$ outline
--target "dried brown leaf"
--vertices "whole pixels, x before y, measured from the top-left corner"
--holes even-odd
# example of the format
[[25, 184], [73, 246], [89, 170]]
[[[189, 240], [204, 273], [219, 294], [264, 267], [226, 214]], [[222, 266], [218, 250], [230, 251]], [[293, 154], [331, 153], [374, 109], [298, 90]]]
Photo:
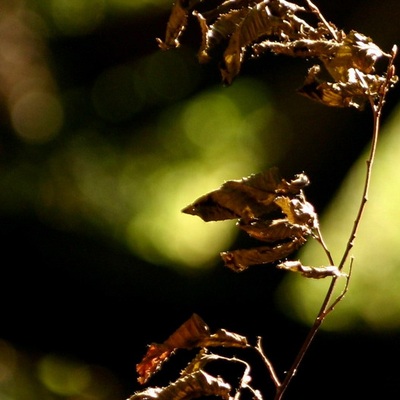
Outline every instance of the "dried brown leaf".
[[306, 228], [312, 229], [318, 226], [318, 219], [313, 207], [311, 203], [305, 201], [304, 197], [290, 198], [286, 196], [279, 196], [275, 199], [275, 203], [281, 208], [283, 213], [287, 216], [287, 219], [290, 224], [297, 225], [301, 225], [306, 231]]
[[343, 39], [337, 47], [333, 57], [329, 54], [322, 52], [319, 57], [324, 63], [325, 66], [332, 77], [339, 82], [348, 82], [348, 70], [355, 68], [366, 75], [374, 72], [374, 67], [377, 60], [383, 56], [389, 57], [389, 55], [384, 53], [378, 46], [373, 43], [372, 39], [353, 30], [346, 36], [343, 31], [341, 35]]
[[342, 272], [335, 266], [327, 266], [317, 267], [305, 266], [299, 261], [285, 261], [285, 262], [278, 264], [276, 268], [288, 270], [293, 272], [297, 272], [304, 276], [308, 278], [319, 279], [327, 277], [347, 277], [348, 275]]
[[[370, 96], [375, 97], [380, 95], [381, 87], [386, 84], [386, 77], [377, 75], [365, 74], [361, 72], [357, 69], [351, 68], [347, 71], [348, 75], [346, 82], [337, 82], [333, 83], [323, 81], [318, 78], [320, 71], [320, 67], [316, 65], [310, 69], [303, 87], [299, 91], [299, 93], [313, 100], [320, 102], [325, 105], [336, 107], [353, 107], [362, 109]], [[397, 82], [398, 77], [394, 75], [390, 79], [391, 86]]]
[[227, 181], [219, 188], [199, 198], [193, 203], [184, 208], [182, 212], [193, 215], [197, 215], [205, 221], [216, 221], [241, 218], [247, 221], [256, 218], [260, 218], [279, 209], [274, 201], [278, 194], [287, 194], [292, 196], [300, 193], [302, 188], [308, 184], [308, 178], [304, 179], [303, 174], [296, 177], [293, 181], [289, 182], [279, 177], [279, 173], [277, 168], [272, 168], [262, 173], [254, 174], [240, 180], [233, 180]]
[[252, 47], [253, 55], [259, 56], [267, 51], [271, 51], [275, 54], [280, 54], [295, 57], [310, 58], [323, 56], [328, 58], [333, 57], [341, 45], [335, 40], [328, 40], [324, 38], [311, 39], [307, 38], [303, 38], [301, 39], [293, 40], [285, 42], [281, 42], [274, 40], [266, 39], [259, 43], [255, 43]]
[[184, 375], [174, 382], [165, 387], [150, 388], [140, 392], [137, 392], [130, 397], [129, 400], [183, 400], [188, 400], [206, 396], [214, 396], [219, 397], [225, 400], [233, 400], [233, 397], [230, 396], [231, 388], [230, 384], [226, 382], [220, 377], [215, 377], [201, 370], [189, 374]]
[[169, 359], [172, 354], [174, 353], [175, 349], [169, 346], [161, 344], [154, 343], [150, 345], [149, 344], [146, 354], [141, 361], [141, 362], [136, 365], [136, 371], [138, 375], [137, 381], [141, 384], [145, 384], [161, 367], [164, 362]]
[[[279, 176], [277, 168], [272, 168], [262, 173], [254, 174], [240, 180], [233, 180], [225, 182], [221, 187], [199, 198], [193, 203], [182, 210], [183, 212], [201, 217], [205, 221], [215, 221], [238, 218], [238, 227], [253, 237], [269, 244], [258, 248], [245, 249], [223, 252], [221, 256], [226, 266], [237, 272], [245, 270], [251, 265], [271, 263], [283, 259], [296, 250], [306, 242], [306, 238], [317, 225], [317, 217], [311, 204], [305, 201], [303, 190], [309, 183], [309, 179], [304, 173], [296, 175], [291, 181], [287, 181]], [[282, 218], [282, 214], [286, 214], [286, 218]]]
[[256, 248], [235, 250], [233, 251], [222, 252], [221, 256], [226, 266], [236, 272], [241, 272], [247, 269], [248, 267], [253, 265], [268, 264], [285, 258], [306, 243], [306, 238], [300, 237], [287, 242], [283, 242], [275, 245], [258, 247]]
[[240, 8], [242, 9], [232, 10], [228, 13], [219, 15], [218, 19], [212, 24], [208, 26], [207, 20], [203, 15], [195, 11], [193, 13], [198, 19], [202, 34], [202, 43], [198, 54], [198, 58], [201, 63], [207, 62], [211, 59], [210, 52], [225, 41], [227, 41], [248, 12], [248, 8]]
[[209, 347], [217, 347], [215, 346], [229, 347], [246, 348], [248, 345], [247, 338], [241, 335], [234, 333], [228, 331], [224, 329], [219, 329], [207, 339], [202, 341], [202, 346]]
[[162, 50], [167, 50], [172, 48], [176, 48], [180, 46], [179, 38], [187, 26], [189, 13], [193, 10], [196, 5], [202, 2], [202, 0], [177, 0], [174, 4], [172, 8], [171, 14], [168, 21], [164, 41], [158, 38], [157, 39], [159, 46]]
[[306, 236], [308, 233], [308, 229], [302, 225], [294, 224], [285, 219], [276, 219], [272, 220], [253, 220], [249, 222], [239, 221], [238, 227], [249, 234], [252, 237], [260, 241], [272, 243], [282, 241], [286, 239], [297, 238]]
[[305, 11], [304, 8], [292, 3], [285, 1], [271, 0], [262, 2], [251, 8], [247, 9], [247, 13], [237, 26], [231, 37], [223, 55], [224, 62], [221, 71], [222, 77], [224, 82], [231, 84], [233, 80], [238, 74], [244, 59], [244, 56], [247, 48], [266, 36], [271, 36], [283, 39], [290, 37], [295, 38], [302, 37], [304, 32], [309, 29], [314, 29], [304, 21], [295, 17], [295, 13], [301, 11]]

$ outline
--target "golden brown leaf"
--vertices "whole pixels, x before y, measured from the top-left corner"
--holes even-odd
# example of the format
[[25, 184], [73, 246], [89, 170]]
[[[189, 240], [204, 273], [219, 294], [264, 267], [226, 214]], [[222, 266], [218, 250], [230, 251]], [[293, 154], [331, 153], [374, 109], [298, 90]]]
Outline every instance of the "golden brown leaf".
[[338, 82], [348, 82], [348, 71], [354, 67], [366, 75], [374, 72], [374, 67], [377, 60], [383, 56], [389, 57], [389, 55], [385, 54], [379, 47], [372, 42], [371, 38], [370, 38], [353, 30], [346, 35], [342, 32], [343, 41], [338, 44], [334, 56], [328, 55], [321, 51], [320, 57], [331, 76]]
[[295, 13], [301, 11], [305, 11], [304, 8], [292, 3], [285, 1], [270, 0], [261, 2], [252, 8], [248, 8], [245, 16], [237, 26], [230, 39], [223, 56], [224, 63], [221, 69], [222, 78], [224, 82], [231, 84], [233, 80], [238, 74], [244, 59], [244, 55], [247, 48], [258, 41], [263, 37], [270, 36], [281, 38], [296, 37], [302, 36], [301, 25], [303, 32], [307, 29], [314, 29], [305, 22], [294, 17]]
[[219, 329], [207, 339], [203, 340], [202, 345], [207, 347], [209, 346], [214, 347], [218, 346], [227, 347], [233, 347], [246, 348], [248, 345], [247, 338], [238, 334], [230, 332], [224, 329]]
[[264, 220], [253, 220], [249, 222], [239, 221], [238, 227], [249, 234], [252, 237], [260, 241], [272, 243], [282, 241], [289, 238], [302, 237], [308, 234], [308, 230], [305, 226], [291, 223], [286, 219]]
[[[320, 102], [325, 105], [337, 107], [353, 107], [362, 109], [369, 97], [376, 97], [380, 95], [381, 87], [386, 84], [386, 77], [377, 75], [365, 74], [357, 69], [351, 68], [347, 70], [347, 81], [334, 83], [321, 81], [318, 77], [320, 71], [320, 67], [316, 65], [310, 69], [303, 87], [299, 91], [299, 93], [313, 100]], [[389, 85], [397, 83], [398, 77], [394, 75], [389, 78]]]
[[229, 38], [248, 12], [248, 8], [240, 8], [242, 9], [232, 10], [229, 13], [221, 14], [213, 24], [208, 25], [207, 20], [203, 15], [195, 11], [193, 13], [198, 19], [202, 34], [202, 43], [198, 55], [199, 62], [207, 62], [211, 59], [210, 52]]
[[214, 396], [219, 397], [225, 400], [233, 400], [233, 397], [230, 396], [231, 386], [220, 377], [215, 377], [201, 370], [200, 370], [190, 374], [184, 375], [174, 382], [165, 387], [159, 388], [150, 388], [141, 392], [137, 392], [130, 397], [129, 400], [188, 400], [206, 396]]
[[158, 38], [157, 39], [159, 46], [162, 50], [167, 50], [172, 48], [176, 48], [180, 46], [179, 38], [185, 29], [187, 25], [188, 20], [188, 16], [191, 11], [198, 4], [203, 0], [177, 0], [174, 4], [172, 8], [171, 14], [167, 25], [164, 42]]
[[140, 363], [135, 367], [138, 374], [138, 381], [142, 384], [146, 383], [153, 374], [160, 369], [161, 365], [173, 354], [176, 349], [181, 348], [190, 349], [200, 345], [201, 340], [209, 336], [209, 328], [201, 318], [197, 314], [193, 314], [190, 318], [181, 325], [164, 343], [160, 344], [154, 343], [149, 346], [146, 354]]
[[240, 218], [246, 220], [263, 217], [267, 214], [280, 209], [274, 201], [278, 194], [287, 194], [292, 196], [300, 193], [302, 188], [308, 184], [308, 178], [303, 174], [299, 175], [293, 180], [289, 182], [279, 177], [279, 173], [277, 168], [272, 168], [264, 172], [251, 175], [240, 180], [233, 180], [227, 181], [219, 188], [199, 198], [193, 203], [184, 208], [182, 212], [193, 215], [197, 215], [205, 221], [216, 221]]
[[220, 254], [226, 266], [236, 272], [241, 272], [247, 269], [248, 267], [253, 265], [268, 264], [285, 258], [306, 243], [306, 239], [301, 237], [299, 238], [295, 238], [288, 242], [283, 242], [275, 245], [265, 246], [249, 249], [243, 249], [224, 252]]
[[318, 222], [317, 215], [314, 210], [313, 206], [303, 198], [299, 196], [296, 198], [290, 198], [287, 196], [279, 196], [275, 199], [275, 203], [278, 204], [282, 211], [287, 217], [287, 219], [290, 224], [303, 226], [304, 231], [307, 227], [311, 229], [318, 226]]
[[285, 262], [278, 264], [276, 268], [288, 270], [294, 272], [298, 272], [302, 275], [306, 277], [315, 279], [319, 279], [327, 277], [347, 277], [348, 275], [340, 271], [339, 271], [338, 267], [334, 266], [328, 266], [316, 267], [306, 266], [302, 265], [300, 261], [285, 261]]

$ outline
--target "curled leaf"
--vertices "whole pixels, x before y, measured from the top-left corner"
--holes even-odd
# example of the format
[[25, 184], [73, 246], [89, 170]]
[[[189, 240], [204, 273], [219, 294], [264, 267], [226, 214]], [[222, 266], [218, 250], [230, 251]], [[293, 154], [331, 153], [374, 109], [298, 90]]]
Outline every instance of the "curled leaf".
[[296, 4], [285, 1], [276, 1], [272, 0], [259, 2], [255, 6], [247, 8], [244, 16], [231, 36], [227, 46], [223, 55], [223, 66], [221, 70], [223, 81], [230, 84], [234, 78], [239, 72], [244, 59], [245, 53], [249, 46], [256, 42], [262, 37], [267, 36], [271, 36], [285, 39], [289, 37], [301, 37], [300, 26], [303, 30], [312, 29], [305, 21], [295, 18], [295, 13], [301, 11], [305, 11], [303, 7], [297, 6]]
[[238, 218], [237, 226], [251, 236], [268, 244], [260, 247], [222, 252], [221, 256], [226, 266], [237, 272], [243, 271], [252, 265], [271, 263], [285, 258], [306, 243], [306, 238], [318, 224], [317, 217], [312, 205], [305, 200], [303, 190], [309, 183], [308, 177], [303, 173], [295, 175], [294, 179], [288, 181], [280, 177], [277, 168], [272, 168], [262, 173], [254, 174], [240, 180], [227, 181], [219, 188], [199, 198], [193, 203], [183, 209], [183, 212], [201, 217], [205, 221], [215, 221]]
[[[360, 109], [369, 98], [377, 98], [381, 86], [387, 83], [388, 74], [375, 75], [375, 63], [384, 56], [393, 61], [394, 55], [385, 53], [368, 37], [353, 30], [347, 33], [337, 28], [332, 22], [328, 22], [312, 2], [307, 0], [307, 8], [285, 0], [231, 0], [211, 2], [209, 6], [200, 0], [178, 0], [173, 7], [167, 27], [165, 42], [158, 39], [159, 45], [164, 50], [179, 46], [179, 39], [188, 22], [189, 13], [195, 15], [200, 26], [202, 39], [198, 55], [199, 62], [207, 62], [214, 58], [218, 58], [222, 80], [229, 85], [239, 73], [247, 55], [257, 57], [266, 52], [304, 58], [316, 58], [325, 68], [329, 79], [321, 79], [317, 77], [321, 65], [315, 65], [311, 68], [299, 93], [328, 106], [341, 107], [354, 107]], [[310, 14], [316, 15], [317, 23], [308, 22], [300, 16]], [[389, 82], [392, 86], [399, 79], [391, 72]]]
[[[320, 66], [313, 66], [309, 71], [303, 87], [299, 89], [299, 93], [311, 99], [328, 106], [339, 107], [351, 107], [362, 109], [369, 96], [376, 97], [380, 95], [381, 88], [386, 84], [386, 77], [377, 75], [365, 74], [357, 69], [351, 68], [347, 70], [347, 82], [326, 82], [319, 79]], [[389, 84], [392, 85], [398, 81], [398, 76], [391, 76]]]
[[258, 240], [271, 243], [284, 240], [288, 238], [292, 238], [296, 237], [298, 238], [306, 236], [309, 230], [306, 226], [290, 223], [285, 217], [281, 219], [269, 220], [254, 220], [248, 223], [240, 220], [238, 224], [238, 227], [248, 233], [252, 237]]
[[241, 272], [245, 270], [251, 265], [269, 264], [281, 259], [285, 258], [306, 243], [306, 239], [302, 237], [298, 238], [293, 238], [292, 240], [269, 246], [263, 246], [255, 248], [222, 252], [221, 256], [226, 266], [236, 272]]
[[179, 39], [183, 32], [186, 28], [188, 21], [189, 14], [194, 10], [196, 6], [202, 2], [202, 0], [176, 0], [173, 5], [169, 19], [167, 25], [164, 41], [159, 38], [156, 39], [159, 46], [162, 50], [168, 50], [172, 48], [176, 48], [180, 46], [180, 42]]
[[295, 225], [299, 225], [306, 229], [306, 227], [313, 228], [318, 225], [317, 215], [314, 210], [314, 207], [302, 197], [292, 198], [287, 197], [289, 196], [279, 196], [275, 199], [275, 203], [279, 205], [283, 213], [287, 216], [287, 220], [290, 224]]
[[348, 275], [342, 272], [335, 266], [311, 267], [302, 265], [300, 261], [285, 261], [285, 262], [278, 264], [276, 268], [288, 270], [294, 272], [298, 272], [302, 275], [308, 278], [319, 279], [327, 277], [347, 277]]
[[214, 396], [219, 397], [225, 400], [233, 400], [233, 397], [230, 396], [231, 386], [220, 377], [215, 377], [201, 370], [188, 374], [187, 374], [165, 387], [150, 388], [143, 391], [137, 392], [130, 397], [129, 400], [183, 400], [188, 400], [206, 396]]
[[197, 346], [201, 341], [201, 340], [209, 336], [209, 328], [197, 314], [193, 314], [190, 318], [181, 325], [164, 343], [160, 344], [154, 343], [149, 346], [147, 351], [141, 362], [135, 367], [138, 374], [138, 382], [142, 384], [146, 383], [153, 374], [160, 369], [162, 364], [173, 354], [176, 349], [181, 348], [189, 349]]
[[279, 206], [275, 205], [275, 200], [278, 195], [285, 195], [293, 196], [299, 194], [304, 187], [308, 185], [308, 178], [303, 174], [297, 175], [293, 181], [289, 182], [279, 177], [279, 172], [277, 168], [272, 168], [262, 173], [251, 175], [240, 180], [233, 180], [227, 181], [219, 188], [199, 198], [193, 203], [185, 207], [182, 212], [193, 215], [197, 215], [205, 221], [216, 221], [241, 218], [244, 220], [248, 220], [256, 218], [261, 218], [270, 213], [279, 210]]

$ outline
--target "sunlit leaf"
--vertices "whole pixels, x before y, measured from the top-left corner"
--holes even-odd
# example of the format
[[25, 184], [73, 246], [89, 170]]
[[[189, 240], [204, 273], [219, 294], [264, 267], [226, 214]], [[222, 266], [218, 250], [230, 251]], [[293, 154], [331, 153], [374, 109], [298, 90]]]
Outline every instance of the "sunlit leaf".
[[352, 30], [346, 36], [342, 31], [341, 35], [343, 39], [337, 47], [333, 57], [328, 57], [321, 53], [321, 59], [331, 75], [335, 80], [345, 82], [348, 80], [348, 73], [349, 69], [356, 68], [361, 72], [365, 74], [374, 73], [376, 61], [383, 56], [389, 56], [382, 51], [378, 46], [373, 43], [372, 39], [362, 34]]
[[230, 396], [231, 386], [220, 377], [215, 377], [201, 370], [189, 374], [184, 375], [174, 382], [165, 387], [150, 388], [132, 395], [128, 400], [148, 400], [152, 399], [159, 400], [188, 400], [205, 396], [215, 396], [227, 400], [233, 400], [233, 397]]
[[288, 223], [295, 225], [297, 224], [306, 227], [312, 228], [318, 224], [317, 219], [317, 215], [314, 210], [314, 208], [309, 202], [305, 201], [304, 197], [291, 198], [287, 196], [279, 196], [275, 199], [275, 203], [279, 205], [283, 212], [287, 217]]
[[285, 261], [285, 262], [278, 264], [276, 268], [287, 270], [294, 272], [298, 272], [302, 275], [308, 278], [319, 279], [327, 277], [347, 277], [347, 274], [342, 272], [335, 266], [330, 266], [316, 267], [306, 266], [302, 265], [300, 261]]
[[[344, 82], [334, 82], [336, 83], [322, 81], [318, 76], [320, 70], [320, 66], [313, 66], [309, 71], [303, 87], [298, 90], [299, 93], [313, 100], [320, 102], [325, 105], [336, 107], [353, 107], [362, 109], [369, 96], [378, 96], [380, 89], [386, 82], [386, 77], [377, 75], [365, 74], [358, 70], [353, 68], [347, 69], [347, 80]], [[397, 76], [393, 76], [390, 81], [392, 85], [397, 82]]]
[[201, 0], [177, 0], [174, 4], [171, 13], [167, 26], [165, 40], [157, 39], [160, 48], [164, 50], [179, 47], [179, 38], [186, 27], [188, 19], [188, 15], [191, 11], [195, 5], [201, 2]]
[[255, 220], [248, 223], [241, 221], [238, 222], [238, 227], [248, 233], [252, 237], [258, 240], [271, 243], [293, 237], [300, 237], [306, 235], [309, 230], [303, 225], [294, 224], [287, 221], [287, 219], [276, 219], [272, 220]]
[[244, 55], [246, 50], [253, 42], [257, 42], [261, 37], [270, 36], [285, 38], [302, 36], [300, 32], [300, 26], [312, 28], [304, 21], [299, 22], [294, 16], [295, 12], [300, 11], [304, 11], [304, 8], [285, 1], [263, 1], [251, 8], [247, 8], [247, 12], [245, 17], [237, 26], [235, 31], [230, 38], [229, 42], [223, 55], [224, 65], [221, 69], [222, 77], [224, 82], [231, 83], [234, 78], [239, 72], [244, 59]]
[[279, 206], [274, 201], [279, 194], [286, 194], [295, 195], [300, 193], [302, 188], [308, 184], [308, 181], [302, 182], [297, 176], [293, 181], [289, 182], [279, 177], [279, 173], [277, 168], [272, 168], [262, 173], [254, 174], [239, 180], [233, 180], [227, 181], [219, 188], [201, 197], [181, 211], [185, 213], [199, 216], [205, 221], [217, 221], [221, 220], [241, 218], [245, 220], [262, 217], [272, 212], [279, 210]]
[[298, 238], [295, 238], [287, 242], [283, 242], [275, 245], [258, 247], [249, 249], [244, 249], [222, 252], [221, 256], [224, 261], [226, 266], [236, 272], [241, 272], [245, 270], [250, 266], [255, 265], [272, 263], [278, 260], [285, 258], [306, 243], [306, 239], [302, 237]]
[[228, 13], [221, 14], [213, 24], [208, 25], [207, 20], [200, 12], [194, 12], [194, 14], [198, 19], [202, 34], [202, 44], [201, 44], [198, 56], [200, 62], [208, 62], [211, 58], [210, 54], [212, 50], [225, 41], [229, 39], [233, 32], [237, 29], [237, 25], [241, 23], [248, 12], [248, 8], [241, 8], [243, 9], [232, 10]]

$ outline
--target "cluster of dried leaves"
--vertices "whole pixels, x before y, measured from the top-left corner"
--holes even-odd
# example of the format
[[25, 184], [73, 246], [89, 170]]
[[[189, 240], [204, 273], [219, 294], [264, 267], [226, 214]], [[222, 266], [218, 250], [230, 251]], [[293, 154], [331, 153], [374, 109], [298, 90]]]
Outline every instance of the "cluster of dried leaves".
[[[207, 62], [212, 58], [218, 58], [223, 81], [229, 85], [239, 73], [247, 54], [254, 58], [267, 51], [294, 57], [317, 58], [321, 63], [310, 68], [300, 93], [327, 106], [361, 108], [368, 100], [373, 107], [382, 106], [387, 90], [398, 81], [392, 64], [396, 53], [395, 45], [391, 54], [386, 54], [367, 37], [355, 31], [346, 34], [324, 18], [316, 6], [308, 0], [305, 7], [283, 0], [228, 0], [224, 1], [190, 0], [176, 0], [167, 27], [165, 41], [158, 39], [159, 45], [164, 50], [180, 46], [179, 38], [187, 25], [191, 14], [199, 21], [203, 39], [198, 54], [199, 62]], [[319, 240], [324, 248], [319, 229], [318, 218], [313, 206], [307, 201], [303, 190], [309, 183], [308, 177], [302, 172], [289, 181], [281, 178], [277, 168], [236, 180], [226, 181], [217, 189], [199, 198], [181, 211], [199, 217], [206, 221], [237, 219], [237, 227], [264, 244], [259, 247], [222, 252], [221, 256], [226, 266], [236, 272], [241, 272], [254, 265], [274, 264], [277, 268], [297, 272], [308, 278], [346, 277], [346, 291], [349, 276], [341, 271], [343, 266], [328, 265], [319, 267], [305, 266], [298, 260], [287, 260], [290, 255], [304, 245], [310, 237]], [[181, 373], [179, 378], [165, 387], [155, 387], [134, 393], [129, 400], [187, 400], [204, 396], [213, 396], [228, 400], [240, 400], [243, 391], [250, 391], [252, 399], [263, 400], [262, 394], [251, 386], [250, 365], [242, 359], [224, 357], [210, 352], [208, 347], [226, 347], [256, 350], [266, 365], [276, 389], [276, 399], [280, 399], [297, 367], [296, 360], [283, 382], [279, 381], [271, 363], [263, 353], [259, 339], [256, 345], [250, 345], [246, 337], [220, 329], [214, 335], [198, 315], [194, 314], [162, 344], [151, 343], [145, 356], [137, 366], [138, 382], [144, 385], [178, 349], [198, 349], [197, 355]], [[243, 373], [236, 388], [219, 376], [210, 375], [205, 368], [209, 363], [217, 360], [243, 364]], [[375, 74], [375, 63], [382, 57], [389, 57], [389, 66], [383, 75]], [[330, 81], [320, 79], [321, 65], [325, 68]], [[325, 315], [334, 308], [328, 306], [328, 295], [323, 308]], [[313, 17], [317, 22], [313, 25], [306, 21], [305, 16]], [[305, 353], [309, 341], [299, 354]], [[344, 296], [344, 290], [334, 304]]]
[[[219, 188], [201, 197], [183, 209], [183, 212], [201, 217], [205, 221], [219, 221], [229, 219], [238, 219], [237, 226], [253, 237], [267, 244], [260, 247], [223, 252], [221, 256], [226, 266], [236, 272], [241, 272], [254, 265], [275, 263], [277, 268], [297, 272], [309, 278], [318, 278], [348, 276], [335, 266], [310, 267], [302, 265], [300, 261], [290, 261], [286, 258], [301, 246], [318, 231], [318, 219], [313, 207], [305, 198], [303, 190], [310, 182], [305, 174], [297, 174], [291, 182], [281, 178], [276, 167], [266, 171], [238, 180], [227, 181]], [[208, 352], [208, 347], [228, 347], [257, 350], [264, 361], [276, 386], [281, 385], [271, 364], [263, 353], [260, 342], [255, 346], [250, 345], [246, 337], [220, 329], [215, 334], [211, 334], [207, 325], [197, 314], [193, 314], [190, 319], [180, 327], [162, 344], [153, 343], [148, 348], [146, 355], [137, 366], [138, 380], [139, 384], [145, 384], [177, 350], [199, 348], [197, 355], [181, 373], [179, 378], [165, 387], [153, 387], [136, 393], [128, 400], [187, 400], [204, 396], [217, 396], [227, 400], [239, 400], [243, 391], [250, 391], [254, 399], [263, 400], [262, 394], [251, 386], [250, 364], [237, 357], [229, 358]], [[234, 395], [232, 386], [220, 376], [215, 377], [206, 372], [205, 368], [209, 363], [218, 360], [241, 363], [244, 371]]]
[[[245, 337], [222, 329], [211, 335], [208, 325], [196, 314], [194, 314], [165, 341], [161, 344], [154, 343], [150, 345], [145, 356], [137, 366], [138, 380], [142, 384], [146, 383], [155, 372], [159, 370], [165, 361], [178, 350], [201, 349], [197, 355], [181, 373], [177, 381], [163, 388], [151, 388], [133, 395], [129, 400], [166, 399], [180, 400], [212, 395], [219, 396], [226, 400], [230, 399], [231, 385], [222, 378], [210, 375], [204, 369], [207, 364], [213, 361], [225, 359], [224, 357], [209, 353], [207, 347], [230, 347], [246, 349], [250, 346]], [[243, 379], [243, 387], [247, 386], [248, 380]]]
[[[303, 188], [309, 184], [309, 178], [304, 174], [299, 174], [289, 182], [279, 176], [278, 168], [272, 168], [262, 173], [255, 174], [240, 180], [231, 180], [226, 182], [219, 188], [201, 197], [181, 211], [185, 213], [199, 216], [205, 221], [217, 221], [229, 219], [238, 219], [237, 226], [252, 237], [266, 243], [261, 247], [222, 252], [221, 256], [226, 266], [239, 273], [252, 265], [270, 264], [276, 261], [283, 260], [306, 243], [307, 239], [318, 227], [318, 219], [313, 207], [305, 198]], [[296, 271], [313, 278], [318, 278], [341, 273], [332, 266], [328, 269], [302, 266], [300, 262], [289, 262], [285, 261], [278, 264], [278, 268]]]
[[[361, 108], [370, 96], [379, 97], [381, 87], [387, 79], [384, 75], [375, 75], [375, 63], [381, 57], [392, 57], [385, 53], [368, 37], [355, 31], [345, 32], [326, 20], [311, 1], [306, 0], [307, 8], [284, 0], [229, 0], [221, 2], [217, 7], [209, 9], [206, 5], [215, 3], [199, 0], [176, 0], [168, 23], [164, 42], [158, 38], [160, 48], [164, 50], [180, 46], [179, 38], [188, 24], [190, 13], [196, 17], [201, 27], [202, 41], [198, 54], [199, 63], [205, 63], [214, 58], [218, 59], [223, 81], [229, 85], [239, 73], [246, 56], [256, 57], [268, 51], [277, 54], [282, 54], [294, 57], [317, 58], [325, 68], [331, 81], [320, 79], [321, 68], [319, 64], [312, 66], [299, 93], [328, 106]], [[314, 26], [305, 19], [311, 15], [317, 17]], [[393, 83], [398, 79], [393, 76]]]

